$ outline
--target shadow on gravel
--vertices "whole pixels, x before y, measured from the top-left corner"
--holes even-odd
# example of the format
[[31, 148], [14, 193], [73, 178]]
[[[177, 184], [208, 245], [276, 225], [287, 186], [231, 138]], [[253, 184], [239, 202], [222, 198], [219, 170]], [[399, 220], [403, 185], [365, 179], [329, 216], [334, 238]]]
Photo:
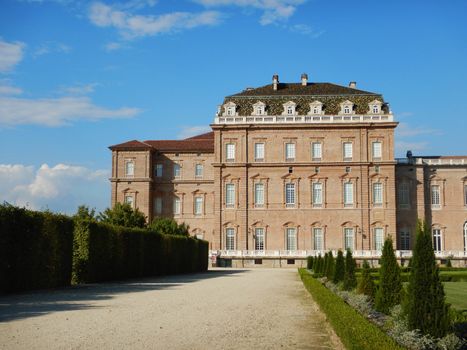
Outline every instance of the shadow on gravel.
[[227, 269], [225, 270], [212, 270], [202, 273], [156, 277], [109, 282], [94, 284], [78, 285], [66, 288], [51, 290], [45, 290], [20, 294], [0, 296], [0, 323], [20, 319], [33, 317], [63, 311], [75, 311], [101, 307], [90, 304], [93, 302], [112, 299], [116, 295], [120, 294], [172, 289], [183, 286], [185, 284], [197, 282], [202, 280], [236, 275], [236, 274], [248, 272], [248, 270], [243, 270]]

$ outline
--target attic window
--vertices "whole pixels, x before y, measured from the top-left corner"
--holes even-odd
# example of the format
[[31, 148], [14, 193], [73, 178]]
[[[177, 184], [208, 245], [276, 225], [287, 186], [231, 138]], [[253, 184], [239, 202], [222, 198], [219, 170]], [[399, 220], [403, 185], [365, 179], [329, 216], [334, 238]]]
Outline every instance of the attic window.
[[372, 109], [373, 113], [377, 114], [380, 113], [380, 107], [377, 105], [373, 105]]
[[344, 114], [350, 114], [350, 109], [351, 111], [350, 106], [346, 105], [345, 105], [344, 108]]
[[258, 102], [253, 105], [253, 114], [256, 115], [266, 115], [266, 109], [265, 111], [266, 105], [262, 102]]
[[289, 115], [293, 115], [294, 113], [294, 108], [292, 106], [288, 106], [287, 109], [287, 114]]

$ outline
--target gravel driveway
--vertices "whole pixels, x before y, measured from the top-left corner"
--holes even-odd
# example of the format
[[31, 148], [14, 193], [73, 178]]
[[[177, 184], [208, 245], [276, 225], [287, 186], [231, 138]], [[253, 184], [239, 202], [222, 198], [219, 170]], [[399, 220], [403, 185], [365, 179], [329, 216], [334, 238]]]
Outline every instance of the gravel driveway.
[[209, 349], [339, 349], [343, 347], [328, 325], [322, 313], [304, 288], [295, 269], [216, 269], [203, 274], [176, 276], [81, 286], [52, 291], [0, 297], [0, 349]]

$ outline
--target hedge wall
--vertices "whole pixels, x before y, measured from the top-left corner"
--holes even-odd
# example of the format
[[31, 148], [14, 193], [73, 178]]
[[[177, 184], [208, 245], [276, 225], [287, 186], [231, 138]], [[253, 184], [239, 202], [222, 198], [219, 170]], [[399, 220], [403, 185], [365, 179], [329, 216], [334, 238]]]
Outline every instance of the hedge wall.
[[54, 214], [47, 212], [36, 212], [8, 205], [0, 205], [0, 293], [6, 293], [45, 288], [51, 288], [69, 285], [71, 280], [73, 231], [73, 220], [66, 216]]
[[196, 272], [207, 270], [208, 260], [208, 242], [189, 237], [170, 235], [163, 235], [153, 231], [141, 229], [132, 229], [84, 220], [75, 222], [75, 232], [73, 246], [73, 283], [85, 283], [128, 278], [169, 274]]

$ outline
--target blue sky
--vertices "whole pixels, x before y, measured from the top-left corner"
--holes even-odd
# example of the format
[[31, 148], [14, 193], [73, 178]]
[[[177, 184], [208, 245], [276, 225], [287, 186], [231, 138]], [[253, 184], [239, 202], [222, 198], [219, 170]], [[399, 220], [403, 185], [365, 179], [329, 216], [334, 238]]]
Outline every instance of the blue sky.
[[73, 213], [79, 204], [87, 204], [100, 210], [109, 205], [110, 145], [133, 139], [173, 139], [205, 131], [224, 96], [240, 91], [247, 87], [269, 84], [273, 73], [278, 73], [282, 82], [298, 82], [301, 73], [307, 72], [311, 81], [330, 82], [347, 85], [349, 81], [357, 81], [358, 88], [383, 93], [400, 124], [396, 136], [396, 156], [403, 156], [408, 148], [420, 155], [467, 155], [467, 109], [465, 105], [467, 98], [467, 2], [462, 0], [435, 1], [217, 0], [164, 1], [160, 0], [98, 1], [44, 0], [1, 0], [0, 6], [0, 200], [30, 207]]

